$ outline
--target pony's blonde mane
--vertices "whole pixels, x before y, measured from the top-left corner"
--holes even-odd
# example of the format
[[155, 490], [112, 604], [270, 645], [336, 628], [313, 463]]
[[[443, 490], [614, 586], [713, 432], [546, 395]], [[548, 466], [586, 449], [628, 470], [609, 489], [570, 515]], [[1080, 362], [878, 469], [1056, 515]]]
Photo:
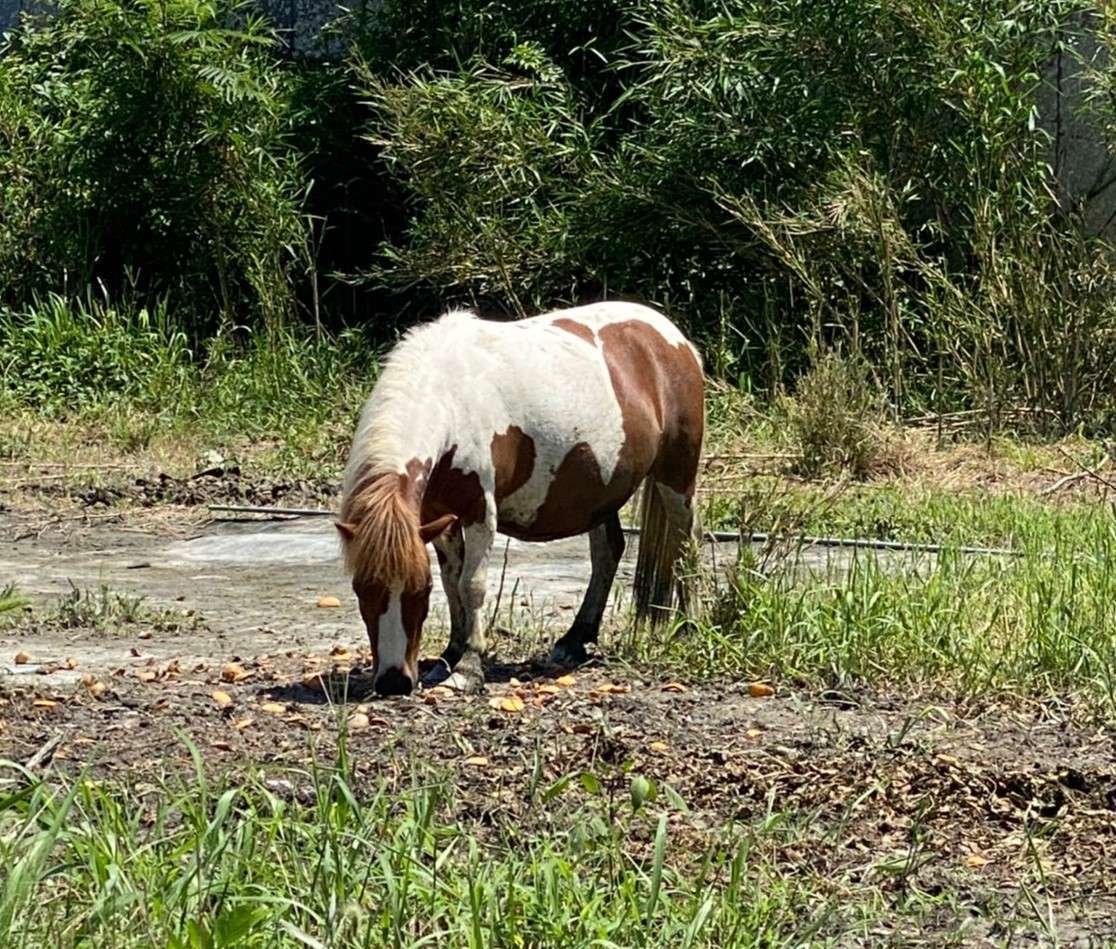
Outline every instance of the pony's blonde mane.
[[436, 363], [436, 355], [447, 346], [447, 337], [455, 330], [476, 322], [476, 315], [466, 310], [452, 310], [437, 320], [410, 329], [388, 355], [383, 364], [372, 394], [363, 408], [352, 444], [344, 479], [344, 494], [355, 492], [367, 475], [400, 470], [408, 459], [415, 456], [414, 423], [416, 393], [425, 368]]
[[353, 534], [342, 541], [345, 564], [354, 579], [381, 582], [393, 588], [401, 585], [407, 592], [415, 592], [429, 583], [430, 569], [425, 546], [421, 540], [419, 514], [409, 496], [406, 477], [402, 474], [409, 459], [416, 456], [414, 421], [415, 394], [424, 368], [434, 363], [433, 357], [446, 346], [446, 335], [477, 320], [470, 311], [450, 311], [439, 319], [410, 330], [388, 356], [372, 393], [362, 411], [350, 452], [342, 492], [341, 521]]
[[344, 539], [342, 544], [346, 569], [356, 580], [381, 583], [392, 589], [401, 587], [404, 592], [417, 592], [429, 584], [430, 566], [425, 547], [421, 539], [418, 513], [407, 498], [405, 478], [392, 473], [386, 473], [371, 478], [343, 499], [341, 514], [342, 521], [351, 527], [353, 537]]

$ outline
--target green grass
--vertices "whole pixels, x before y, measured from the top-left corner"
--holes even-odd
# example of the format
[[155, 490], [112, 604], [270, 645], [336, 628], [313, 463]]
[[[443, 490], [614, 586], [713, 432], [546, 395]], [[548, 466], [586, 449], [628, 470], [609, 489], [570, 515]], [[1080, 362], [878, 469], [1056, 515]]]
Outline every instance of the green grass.
[[837, 486], [832, 484], [788, 482], [777, 476], [759, 476], [748, 480], [738, 491], [708, 498], [703, 507], [703, 524], [708, 529], [734, 530], [740, 528], [752, 532], [801, 534], [810, 536], [855, 537], [908, 542], [980, 546], [1011, 547], [1053, 538], [1065, 531], [1075, 532], [1081, 524], [1104, 520], [1107, 508], [1094, 502], [1082, 501], [1053, 504], [1037, 496], [927, 487], [895, 481]]
[[384, 786], [359, 789], [341, 768], [289, 775], [309, 792], [310, 804], [277, 797], [261, 776], [210, 781], [200, 764], [192, 778], [126, 786], [80, 778], [31, 785], [0, 798], [0, 940], [6, 946], [190, 947], [323, 946], [699, 946], [796, 944], [824, 930], [861, 930], [873, 913], [872, 905], [841, 909], [816, 878], [787, 876], [762, 853], [763, 846], [797, 832], [774, 812], [750, 827], [726, 828], [698, 843], [676, 839], [685, 805], [655, 798], [653, 785], [639, 775], [614, 799], [595, 775], [519, 791], [532, 802], [527, 822], [497, 819], [486, 826], [458, 813], [451, 782], [436, 774], [415, 774], [409, 791], [390, 795]]
[[376, 377], [377, 350], [361, 332], [317, 335], [298, 328], [249, 333], [229, 330], [195, 346], [178, 330], [166, 308], [129, 310], [108, 306], [93, 298], [78, 304], [53, 295], [26, 311], [0, 310], [0, 413], [10, 419], [0, 434], [0, 454], [15, 458], [46, 449], [32, 434], [46, 419], [74, 427], [75, 438], [108, 443], [120, 454], [143, 452], [163, 442], [231, 451], [262, 451], [273, 467], [294, 473], [321, 475], [323, 465], [338, 466], [338, 448], [346, 442], [359, 409]]
[[[1116, 718], [1116, 527], [1106, 506], [1084, 504], [1055, 509], [1019, 499], [938, 499], [928, 512], [944, 529], [924, 536], [949, 542], [1006, 542], [1023, 553], [1018, 557], [970, 557], [949, 549], [936, 558], [842, 550], [828, 568], [790, 569], [776, 560], [761, 564], [753, 550], [746, 552], [735, 580], [721, 582], [708, 594], [705, 615], [696, 632], [668, 638], [635, 633], [623, 642], [628, 654], [640, 662], [662, 662], [692, 677], [723, 676], [788, 680], [811, 686], [902, 688], [912, 684], [940, 686], [969, 697], [1008, 693], [1058, 701], [1081, 701], [1096, 714]], [[812, 530], [859, 534], [864, 523], [826, 521], [810, 525]]]
[[24, 623], [40, 624], [68, 630], [75, 630], [102, 635], [132, 635], [138, 626], [163, 632], [185, 633], [198, 630], [204, 623], [203, 619], [192, 610], [177, 610], [150, 605], [144, 597], [113, 590], [103, 583], [98, 589], [83, 589], [71, 583], [71, 590], [43, 609], [33, 609], [26, 612], [21, 619]]
[[21, 609], [27, 605], [28, 601], [18, 593], [16, 588], [12, 583], [0, 588], [0, 615]]

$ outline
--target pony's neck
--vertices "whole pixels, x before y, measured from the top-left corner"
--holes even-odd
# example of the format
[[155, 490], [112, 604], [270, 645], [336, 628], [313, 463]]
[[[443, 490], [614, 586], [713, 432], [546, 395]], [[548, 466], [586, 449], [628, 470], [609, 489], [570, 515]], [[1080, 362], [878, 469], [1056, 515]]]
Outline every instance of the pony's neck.
[[449, 429], [444, 410], [432, 398], [419, 403], [394, 399], [379, 399], [365, 407], [358, 427], [345, 476], [345, 494], [351, 496], [372, 478], [389, 474], [402, 476], [405, 480], [404, 489], [417, 510], [421, 505], [431, 471], [447, 450]]

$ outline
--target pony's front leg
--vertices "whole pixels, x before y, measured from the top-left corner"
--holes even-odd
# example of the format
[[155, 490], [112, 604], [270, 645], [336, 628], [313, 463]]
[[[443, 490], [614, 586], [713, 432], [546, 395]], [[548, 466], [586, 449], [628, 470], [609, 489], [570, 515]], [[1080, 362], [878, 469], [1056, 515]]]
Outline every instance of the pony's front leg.
[[[487, 565], [495, 536], [495, 519], [493, 515], [488, 522], [466, 526], [443, 563], [443, 581], [450, 604], [451, 622], [450, 641], [442, 657], [443, 663], [424, 679], [424, 685], [442, 684], [464, 691], [480, 691], [484, 684], [483, 659], [485, 648], [485, 628], [482, 613], [487, 581]], [[456, 580], [456, 589], [451, 593], [451, 586]], [[494, 512], [494, 504], [489, 504], [489, 510]]]
[[433, 542], [438, 560], [441, 583], [447, 600], [450, 622], [450, 644], [443, 653], [440, 665], [431, 670], [424, 678], [424, 685], [434, 685], [444, 680], [452, 670], [453, 665], [460, 659], [460, 653], [455, 651], [452, 644], [461, 641], [466, 620], [461, 594], [461, 578], [464, 561], [464, 543], [462, 529], [456, 528], [447, 531]]

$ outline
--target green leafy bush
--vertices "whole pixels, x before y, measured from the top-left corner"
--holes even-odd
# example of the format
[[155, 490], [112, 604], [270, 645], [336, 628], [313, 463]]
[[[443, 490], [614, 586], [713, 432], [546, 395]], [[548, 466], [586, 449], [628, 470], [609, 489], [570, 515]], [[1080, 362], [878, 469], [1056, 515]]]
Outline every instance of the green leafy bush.
[[61, 0], [51, 14], [27, 20], [8, 37], [0, 56], [0, 301], [25, 306], [36, 291], [81, 292], [94, 281], [114, 292], [171, 293], [198, 315], [248, 313], [273, 318], [289, 312], [292, 267], [303, 246], [305, 223], [298, 210], [304, 186], [297, 156], [285, 138], [288, 104], [284, 74], [270, 50], [275, 39], [264, 23], [241, 7], [190, 0]]
[[593, 173], [594, 157], [590, 135], [578, 120], [572, 92], [555, 67], [534, 46], [516, 50], [515, 63], [531, 70], [526, 76], [481, 66], [457, 75], [413, 74], [404, 82], [386, 82], [366, 72], [367, 90], [376, 115], [373, 134], [388, 167], [401, 178], [415, 206], [405, 241], [387, 246], [374, 272], [377, 278], [403, 287], [422, 282], [444, 293], [476, 299], [496, 299], [519, 314], [571, 293], [583, 268], [570, 223], [570, 205], [578, 200], [584, 177]]
[[[519, 22], [518, 45], [508, 46], [509, 25], [487, 4], [458, 4], [493, 27], [436, 70], [393, 75], [366, 66], [360, 80], [375, 108], [370, 132], [411, 202], [409, 225], [373, 268], [376, 279], [439, 298], [461, 296], [515, 311], [613, 292], [663, 303], [700, 337], [723, 336], [723, 314], [729, 309], [744, 354], [734, 371], [772, 392], [807, 368], [807, 352], [839, 346], [870, 360], [894, 408], [918, 410], [1024, 402], [1061, 427], [1096, 417], [1111, 349], [1106, 246], [1082, 237], [1072, 217], [1056, 217], [1047, 138], [1035, 121], [1036, 97], [1049, 56], [1082, 29], [1082, 0], [1009, 1], [735, 0], [722, 4], [666, 0], [629, 7], [620, 17], [627, 41], [610, 46], [606, 72], [617, 93], [606, 100], [583, 92], [584, 74]], [[1072, 316], [1074, 338], [1092, 342], [1055, 355], [1056, 328]], [[468, 56], [501, 55], [499, 69]]]
[[186, 336], [176, 328], [164, 305], [129, 312], [94, 300], [76, 306], [56, 294], [25, 311], [0, 310], [0, 385], [7, 396], [19, 403], [60, 412], [75, 412], [123, 395], [155, 408], [173, 403], [188, 374], [191, 356]]
[[[273, 33], [243, 7], [192, 0], [60, 0], [55, 16], [30, 19], [7, 39], [0, 60], [0, 303], [25, 311], [48, 293], [110, 300], [128, 310], [167, 299], [195, 349], [217, 329], [275, 323], [304, 309], [319, 327], [357, 319], [387, 328], [462, 302], [511, 314], [616, 295], [662, 304], [707, 346], [710, 367], [761, 394], [776, 394], [810, 367], [811, 354], [837, 349], [865, 359], [894, 413], [986, 409], [991, 429], [1027, 406], [1040, 428], [1109, 427], [1116, 360], [1116, 282], [1110, 246], [1082, 232], [1073, 207], [1059, 197], [1036, 104], [1049, 58], [1090, 31], [1106, 43], [1116, 29], [1085, 0], [652, 0], [635, 4], [489, 0], [395, 0], [342, 17], [350, 57], [302, 64], [276, 56]], [[1081, 74], [1091, 83], [1090, 113], [1100, 134], [1116, 128], [1113, 68], [1102, 56]]]

